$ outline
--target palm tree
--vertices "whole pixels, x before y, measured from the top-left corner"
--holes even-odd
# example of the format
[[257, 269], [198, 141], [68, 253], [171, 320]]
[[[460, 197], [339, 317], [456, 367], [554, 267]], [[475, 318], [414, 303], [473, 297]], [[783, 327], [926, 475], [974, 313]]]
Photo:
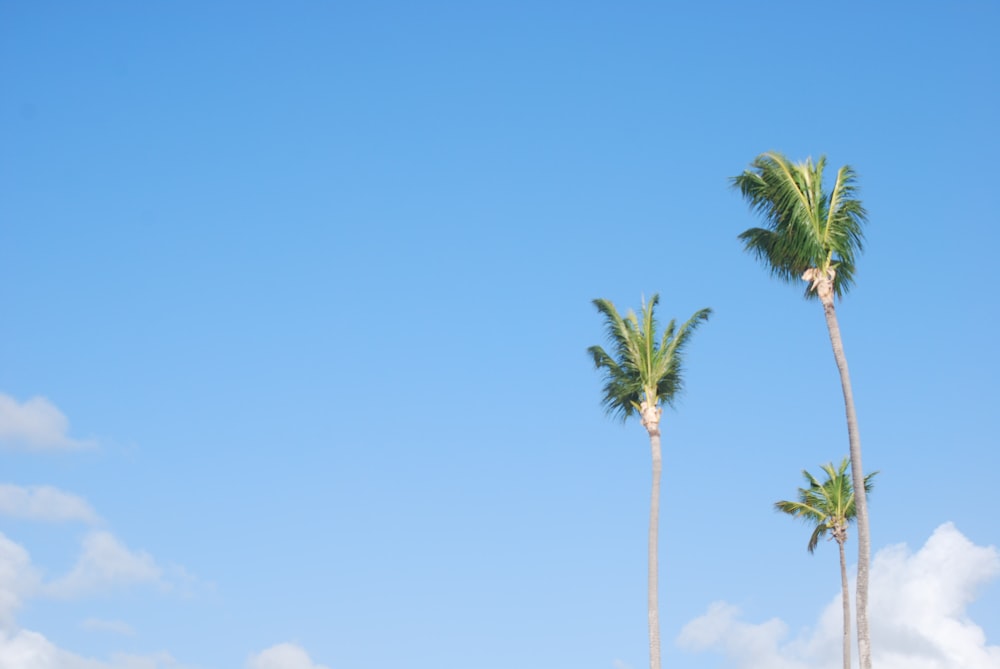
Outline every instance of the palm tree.
[[[838, 543], [842, 586], [843, 626], [843, 669], [850, 669], [850, 614], [849, 591], [844, 545], [847, 539], [847, 527], [856, 517], [854, 488], [846, 472], [849, 460], [844, 458], [838, 470], [834, 470], [832, 463], [821, 466], [828, 478], [821, 484], [807, 470], [802, 472], [809, 488], [798, 488], [798, 501], [780, 501], [775, 503], [775, 509], [816, 525], [807, 547], [810, 553], [814, 552], [820, 538], [829, 532], [832, 539]], [[877, 472], [873, 472], [864, 478], [864, 490], [869, 493], [872, 488], [871, 480]]]
[[630, 309], [623, 318], [609, 300], [597, 299], [592, 302], [605, 319], [607, 337], [612, 347], [612, 355], [597, 345], [588, 349], [596, 368], [604, 372], [603, 403], [608, 413], [624, 420], [636, 413], [649, 434], [652, 456], [652, 487], [648, 541], [648, 611], [651, 669], [660, 669], [660, 650], [658, 608], [658, 574], [657, 559], [660, 480], [662, 465], [659, 424], [663, 405], [672, 405], [682, 386], [682, 352], [691, 335], [700, 323], [708, 319], [711, 310], [703, 308], [678, 328], [672, 319], [658, 338], [654, 309], [660, 300], [657, 294], [642, 306], [641, 319]]
[[856, 601], [860, 669], [871, 669], [870, 637], [867, 610], [869, 583], [870, 535], [859, 432], [848, 368], [834, 305], [835, 297], [842, 297], [853, 285], [856, 255], [862, 251], [863, 227], [867, 220], [866, 212], [857, 196], [856, 173], [847, 165], [838, 170], [832, 191], [824, 193], [822, 182], [825, 159], [794, 164], [781, 154], [772, 152], [759, 155], [747, 170], [732, 180], [752, 209], [764, 219], [766, 227], [746, 230], [739, 237], [746, 249], [764, 263], [773, 275], [787, 282], [806, 280], [805, 297], [819, 299], [823, 308], [844, 397], [853, 485], [856, 492], [858, 539], [858, 563]]

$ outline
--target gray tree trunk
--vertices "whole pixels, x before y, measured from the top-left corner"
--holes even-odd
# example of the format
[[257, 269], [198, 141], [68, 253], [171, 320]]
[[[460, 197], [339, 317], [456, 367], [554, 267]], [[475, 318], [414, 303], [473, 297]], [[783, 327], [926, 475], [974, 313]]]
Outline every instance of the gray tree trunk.
[[660, 439], [660, 432], [658, 426], [647, 426], [650, 438], [652, 457], [652, 486], [650, 510], [648, 545], [648, 613], [650, 656], [650, 669], [660, 669], [660, 634], [658, 614], [658, 529], [660, 486], [662, 463]]
[[822, 287], [817, 291], [822, 302], [834, 355], [841, 379], [848, 430], [851, 465], [858, 533], [858, 558], [856, 596], [857, 631], [860, 669], [871, 669], [871, 647], [867, 610], [869, 583], [870, 534], [859, 430], [855, 410], [848, 368], [835, 311], [832, 287], [826, 290]]
[[843, 636], [843, 665], [844, 669], [850, 669], [851, 665], [850, 636], [851, 624], [851, 619], [849, 595], [849, 583], [846, 565], [844, 543], [842, 540], [838, 540], [842, 586], [842, 600], [844, 625]]

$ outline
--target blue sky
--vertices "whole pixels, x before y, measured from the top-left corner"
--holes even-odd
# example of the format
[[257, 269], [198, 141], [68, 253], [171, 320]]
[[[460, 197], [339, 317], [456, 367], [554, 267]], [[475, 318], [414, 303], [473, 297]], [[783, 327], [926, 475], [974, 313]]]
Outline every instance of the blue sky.
[[807, 555], [808, 529], [771, 512], [773, 501], [793, 496], [804, 469], [842, 458], [847, 449], [840, 390], [821, 312], [742, 253], [735, 235], [756, 223], [727, 182], [761, 152], [776, 149], [797, 160], [820, 155], [857, 169], [870, 220], [855, 289], [838, 308], [858, 406], [866, 470], [881, 470], [871, 502], [873, 548], [882, 553], [873, 647], [926, 650], [928, 668], [1000, 667], [1000, 560], [993, 488], [1000, 463], [993, 265], [985, 252], [1000, 243], [996, 208], [1000, 9], [990, 3], [729, 4], [672, 7], [655, 3], [73, 3], [0, 1], [0, 482], [0, 662], [32, 669], [171, 667], [272, 669], [577, 667], [638, 669], [646, 664], [645, 571], [650, 453], [642, 426], [608, 421], [600, 407], [600, 381], [584, 351], [603, 336], [591, 299], [605, 296], [624, 309], [659, 291], [663, 318], [714, 309], [687, 352], [687, 392], [665, 420], [660, 599], [665, 667], [840, 666], [823, 611], [839, 596], [834, 546]]

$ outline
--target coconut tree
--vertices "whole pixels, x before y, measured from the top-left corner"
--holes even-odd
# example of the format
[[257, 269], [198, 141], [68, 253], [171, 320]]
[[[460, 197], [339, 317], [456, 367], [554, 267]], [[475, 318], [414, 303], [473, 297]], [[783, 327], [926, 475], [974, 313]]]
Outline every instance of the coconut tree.
[[603, 404], [609, 414], [624, 420], [634, 415], [638, 416], [649, 435], [652, 457], [652, 487], [648, 539], [648, 614], [651, 669], [660, 669], [660, 650], [658, 608], [658, 532], [660, 485], [662, 464], [659, 428], [663, 405], [672, 405], [682, 386], [682, 353], [690, 337], [700, 323], [708, 319], [711, 310], [705, 308], [697, 312], [686, 322], [678, 327], [673, 319], [658, 336], [654, 310], [659, 301], [658, 295], [643, 303], [640, 316], [630, 309], [623, 318], [609, 300], [597, 299], [592, 302], [604, 318], [611, 354], [598, 345], [588, 349], [596, 368], [604, 373]]
[[854, 284], [855, 260], [863, 246], [863, 227], [867, 220], [866, 212], [857, 196], [857, 176], [850, 166], [840, 167], [830, 192], [823, 191], [824, 158], [793, 164], [781, 153], [760, 154], [743, 173], [731, 181], [751, 207], [764, 221], [765, 227], [748, 229], [739, 236], [746, 250], [763, 262], [774, 276], [787, 282], [806, 281], [805, 298], [819, 300], [822, 305], [842, 388], [847, 422], [852, 481], [855, 490], [858, 534], [858, 562], [856, 600], [859, 658], [862, 669], [871, 669], [870, 637], [867, 610], [869, 583], [870, 535], [859, 432], [848, 367], [835, 310], [835, 298], [841, 298]]
[[[774, 504], [776, 510], [801, 519], [815, 526], [807, 547], [809, 552], [813, 553], [820, 539], [828, 533], [838, 545], [839, 550], [842, 591], [843, 623], [843, 669], [850, 669], [850, 612], [849, 589], [844, 546], [848, 537], [847, 533], [848, 525], [857, 518], [854, 490], [850, 477], [846, 474], [849, 458], [844, 458], [838, 469], [834, 470], [832, 462], [821, 467], [828, 477], [821, 483], [807, 471], [801, 472], [809, 485], [805, 488], [798, 488], [797, 501], [779, 501]], [[873, 485], [871, 479], [878, 472], [874, 472], [864, 477], [864, 490], [869, 493]]]

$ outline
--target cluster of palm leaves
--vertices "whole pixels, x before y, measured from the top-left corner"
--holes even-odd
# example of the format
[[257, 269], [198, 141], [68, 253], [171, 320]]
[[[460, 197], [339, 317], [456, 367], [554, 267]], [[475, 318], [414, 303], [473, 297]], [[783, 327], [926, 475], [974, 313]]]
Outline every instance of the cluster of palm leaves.
[[[824, 467], [829, 479], [821, 483], [805, 471], [808, 487], [799, 489], [798, 502], [779, 501], [775, 508], [816, 525], [808, 549], [814, 550], [819, 538], [828, 533], [840, 546], [845, 623], [844, 666], [849, 669], [850, 614], [844, 548], [849, 522], [857, 520], [859, 550], [856, 593], [858, 644], [861, 669], [872, 669], [867, 612], [870, 547], [866, 494], [871, 488], [871, 476], [863, 475], [860, 440], [848, 369], [835, 310], [835, 301], [853, 286], [856, 256], [863, 250], [863, 227], [868, 217], [857, 195], [857, 175], [848, 165], [838, 170], [832, 190], [823, 190], [824, 158], [794, 164], [781, 154], [772, 152], [759, 155], [745, 171], [731, 180], [754, 212], [763, 219], [764, 227], [752, 228], [738, 236], [746, 250], [760, 259], [774, 276], [787, 282], [806, 281], [805, 297], [818, 298], [822, 305], [843, 390], [850, 454], [836, 471], [831, 464]], [[663, 405], [671, 406], [682, 387], [683, 350], [697, 326], [708, 319], [711, 310], [701, 309], [679, 327], [673, 319], [659, 334], [654, 312], [660, 298], [656, 295], [644, 302], [638, 315], [630, 309], [623, 317], [612, 303], [604, 299], [593, 300], [605, 323], [611, 353], [596, 345], [588, 349], [596, 368], [604, 372], [603, 403], [609, 414], [625, 419], [637, 414], [649, 434], [653, 467], [649, 530], [648, 581], [650, 669], [660, 669], [657, 550], [661, 466], [660, 423]], [[845, 476], [850, 463], [851, 477]]]

